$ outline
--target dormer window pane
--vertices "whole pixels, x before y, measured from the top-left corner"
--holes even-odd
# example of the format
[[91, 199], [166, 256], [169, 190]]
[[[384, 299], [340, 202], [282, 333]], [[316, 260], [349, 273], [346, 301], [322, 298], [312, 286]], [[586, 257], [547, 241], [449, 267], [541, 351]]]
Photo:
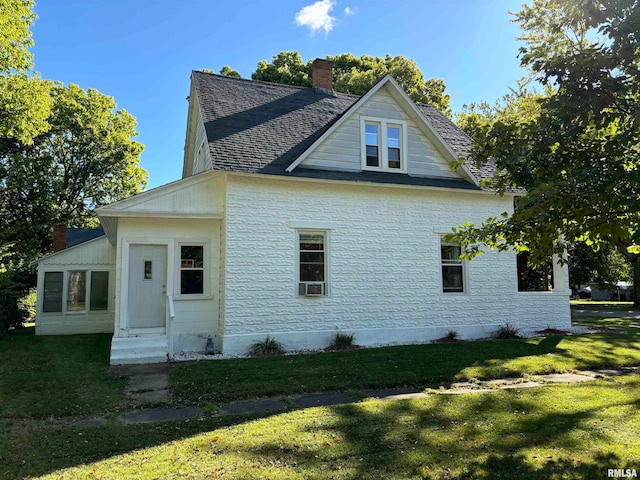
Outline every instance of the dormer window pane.
[[361, 166], [362, 170], [396, 173], [407, 173], [407, 121], [399, 119], [387, 120], [383, 118], [360, 116], [361, 149]]
[[388, 162], [388, 167], [397, 169], [401, 168], [400, 139], [400, 127], [394, 126], [389, 126], [387, 129]]
[[380, 167], [379, 142], [379, 125], [371, 123], [367, 123], [365, 132], [366, 146], [366, 165], [370, 167]]

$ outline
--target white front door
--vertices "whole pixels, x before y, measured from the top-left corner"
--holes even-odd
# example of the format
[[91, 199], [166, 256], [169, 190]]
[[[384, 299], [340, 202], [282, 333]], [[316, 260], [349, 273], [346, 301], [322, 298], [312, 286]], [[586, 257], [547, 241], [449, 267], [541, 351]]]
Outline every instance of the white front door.
[[166, 297], [167, 275], [167, 247], [163, 245], [131, 245], [129, 253], [129, 284], [128, 307], [129, 328], [166, 328]]

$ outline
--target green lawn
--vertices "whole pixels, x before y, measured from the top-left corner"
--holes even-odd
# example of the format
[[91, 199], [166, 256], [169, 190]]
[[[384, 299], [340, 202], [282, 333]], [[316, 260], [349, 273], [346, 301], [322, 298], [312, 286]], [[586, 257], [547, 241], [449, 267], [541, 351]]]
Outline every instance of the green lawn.
[[175, 364], [171, 371], [171, 382], [177, 402], [185, 404], [197, 404], [215, 409], [216, 404], [241, 398], [333, 390], [356, 390], [369, 388], [405, 386], [423, 387], [433, 383], [463, 380], [477, 380], [508, 377], [519, 377], [528, 375], [640, 364], [640, 319], [601, 319], [585, 317], [578, 320], [591, 324], [620, 329], [622, 333], [606, 333], [570, 336], [555, 336], [510, 340], [489, 340], [470, 342], [406, 346], [265, 358], [191, 362]]
[[582, 300], [571, 300], [570, 304], [573, 310], [579, 309], [584, 310], [611, 311], [617, 311], [634, 312], [640, 315], [640, 311], [633, 308], [633, 302], [602, 301]]
[[113, 410], [124, 404], [126, 379], [116, 377], [109, 373], [108, 361], [111, 335], [34, 336], [34, 327], [16, 331], [7, 338], [0, 340], [0, 418], [49, 417], [75, 416]]
[[584, 383], [461, 395], [433, 395], [420, 400], [385, 402], [372, 400], [355, 404], [302, 410], [260, 418], [250, 417], [198, 422], [175, 422], [153, 426], [123, 426], [115, 424], [86, 430], [47, 428], [28, 432], [7, 450], [8, 456], [0, 468], [0, 477], [14, 478], [47, 474], [44, 478], [67, 479], [91, 478], [110, 479], [201, 478], [338, 479], [463, 479], [505, 478], [532, 479], [588, 479], [607, 478], [608, 468], [640, 468], [640, 376]]
[[[409, 402], [367, 401], [352, 405], [296, 411], [272, 416], [208, 417], [203, 420], [149, 425], [123, 426], [114, 419], [116, 412], [129, 407], [124, 391], [126, 381], [108, 369], [109, 334], [59, 337], [35, 337], [29, 328], [0, 342], [0, 478], [22, 478], [50, 474], [56, 478], [333, 478], [437, 478], [606, 478], [606, 468], [640, 468], [639, 436], [640, 375], [583, 384], [464, 395], [437, 395]], [[621, 332], [384, 348], [260, 359], [189, 362], [171, 365], [173, 405], [199, 404], [212, 413], [221, 402], [243, 398], [326, 390], [361, 390], [365, 388], [406, 385], [421, 387], [434, 382], [519, 376], [556, 371], [640, 364], [640, 319], [580, 317], [576, 322], [615, 329]], [[109, 420], [105, 426], [82, 429], [67, 426], [73, 418], [101, 414]]]

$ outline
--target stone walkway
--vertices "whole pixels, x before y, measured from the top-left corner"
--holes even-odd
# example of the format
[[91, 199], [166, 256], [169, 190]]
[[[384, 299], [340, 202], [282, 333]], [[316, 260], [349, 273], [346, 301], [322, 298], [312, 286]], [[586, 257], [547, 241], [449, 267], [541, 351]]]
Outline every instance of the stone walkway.
[[[618, 369], [608, 369], [570, 373], [538, 375], [522, 378], [512, 378], [474, 382], [461, 382], [439, 385], [433, 385], [421, 390], [401, 388], [366, 390], [353, 393], [333, 392], [293, 395], [237, 401], [223, 404], [216, 415], [220, 416], [259, 413], [284, 412], [291, 409], [291, 403], [300, 408], [305, 408], [353, 403], [363, 398], [373, 398], [385, 401], [422, 398], [436, 394], [460, 394], [492, 391], [498, 389], [508, 389], [538, 387], [549, 384], [584, 382], [600, 378], [627, 375], [640, 372], [640, 367]], [[145, 408], [145, 405], [159, 404], [169, 402], [170, 392], [168, 388], [168, 376], [169, 364], [120, 367], [124, 373], [130, 377], [127, 393], [133, 404], [140, 407], [117, 416], [118, 421], [127, 424], [152, 423], [174, 420], [194, 419], [203, 417], [203, 412], [199, 407], [179, 408]], [[102, 417], [95, 417], [74, 422], [71, 426], [84, 427], [102, 426], [108, 421]]]

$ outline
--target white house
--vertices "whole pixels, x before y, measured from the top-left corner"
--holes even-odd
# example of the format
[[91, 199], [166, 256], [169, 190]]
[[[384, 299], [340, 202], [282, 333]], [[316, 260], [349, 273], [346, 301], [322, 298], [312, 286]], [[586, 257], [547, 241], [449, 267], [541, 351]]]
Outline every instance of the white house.
[[414, 104], [391, 77], [386, 77], [361, 98], [331, 90], [331, 61], [314, 61], [314, 88], [301, 88], [192, 72], [182, 179], [96, 210], [106, 235], [39, 260], [37, 335], [113, 331], [111, 363], [161, 362], [182, 352], [204, 350], [207, 337], [212, 337], [217, 352], [243, 356], [250, 344], [271, 334], [290, 350], [326, 348], [336, 330], [355, 334], [356, 343], [365, 346], [427, 342], [454, 330], [463, 338], [487, 337], [508, 322], [524, 331], [571, 326], [567, 269], [555, 262], [553, 291], [519, 293], [515, 252], [489, 252], [470, 262], [460, 260], [460, 246], [446, 243], [442, 236], [466, 221], [477, 223], [513, 209], [513, 194], [499, 196], [480, 185], [483, 179], [493, 174], [492, 164], [480, 169], [470, 163], [453, 171], [449, 164], [468, 153], [470, 139], [434, 107]]

